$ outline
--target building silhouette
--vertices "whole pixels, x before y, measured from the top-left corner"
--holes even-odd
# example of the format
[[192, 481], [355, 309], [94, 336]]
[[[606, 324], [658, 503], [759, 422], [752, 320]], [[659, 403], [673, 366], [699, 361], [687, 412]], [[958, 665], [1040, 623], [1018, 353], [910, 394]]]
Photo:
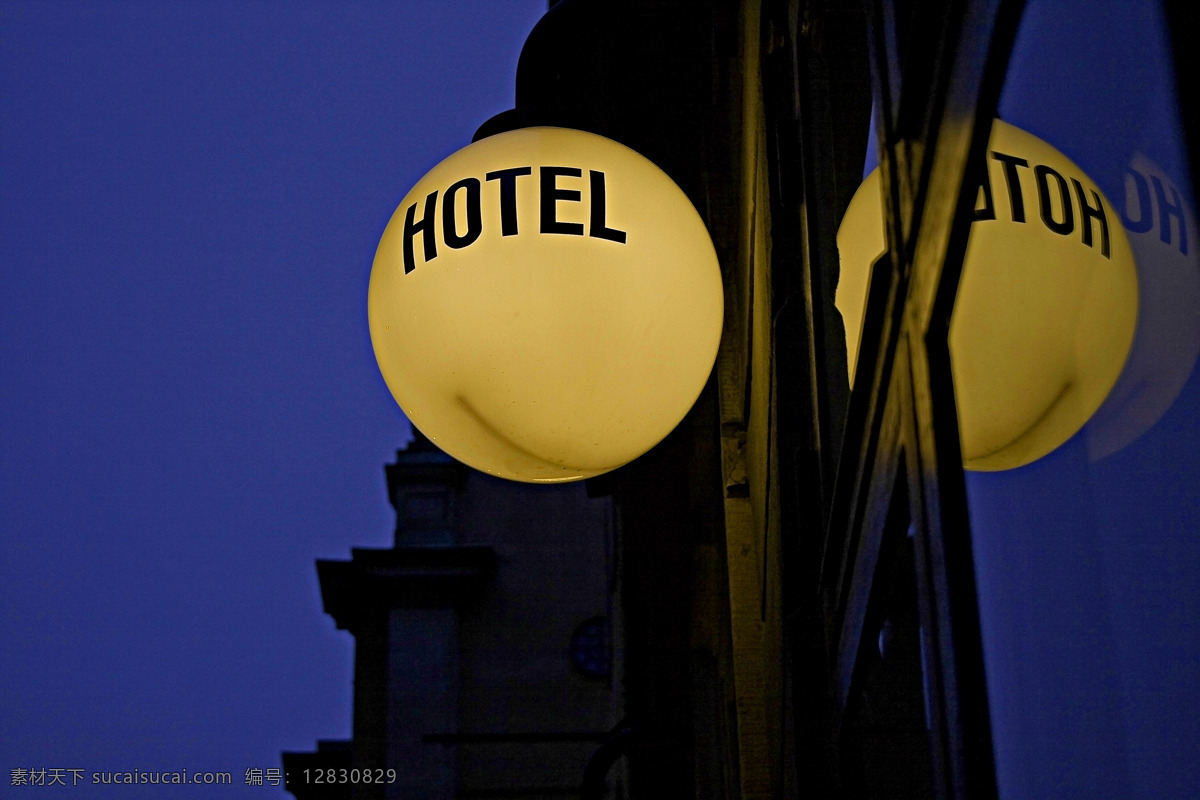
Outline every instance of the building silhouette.
[[[589, 757], [621, 719], [620, 682], [614, 677], [612, 648], [616, 582], [612, 504], [608, 499], [588, 497], [583, 485], [535, 486], [494, 479], [451, 460], [419, 434], [386, 470], [389, 498], [396, 511], [395, 546], [384, 549], [354, 548], [351, 559], [316, 562], [325, 611], [355, 638], [353, 740], [321, 743], [316, 752], [284, 754], [288, 788], [297, 797], [407, 798], [543, 796], [576, 792]], [[320, 771], [344, 769], [373, 779], [343, 782]]]

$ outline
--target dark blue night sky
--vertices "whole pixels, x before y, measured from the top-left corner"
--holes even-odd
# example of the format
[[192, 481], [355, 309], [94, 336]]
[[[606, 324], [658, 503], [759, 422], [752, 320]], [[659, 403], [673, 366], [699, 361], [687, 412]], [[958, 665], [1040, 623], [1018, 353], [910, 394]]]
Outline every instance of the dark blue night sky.
[[[1130, 222], [1154, 222], [1144, 233], [1131, 233], [1139, 259], [1140, 325], [1121, 382], [1083, 432], [1039, 462], [1008, 472], [967, 475], [1001, 794], [1003, 798], [1136, 798], [1146, 800], [1191, 797], [1200, 778], [1196, 743], [1200, 738], [1200, 475], [1200, 372], [1194, 365], [1200, 346], [1200, 252], [1174, 95], [1165, 36], [1153, 2], [1029, 2], [999, 109], [1003, 118], [1052, 143], [1093, 177]], [[1180, 213], [1171, 211], [1175, 196], [1166, 190], [1167, 210], [1152, 198], [1142, 209], [1131, 168], [1151, 186], [1155, 176], [1181, 187]], [[1191, 216], [1186, 242], [1178, 224]]]
[[[380, 378], [369, 343], [365, 309], [368, 275], [378, 237], [396, 205], [422, 173], [469, 141], [478, 124], [513, 104], [516, 60], [525, 38], [545, 8], [544, 0], [513, 2], [2, 2], [0, 9], [0, 626], [0, 796], [9, 796], [10, 769], [232, 771], [234, 788], [153, 789], [155, 797], [282, 797], [282, 788], [244, 786], [246, 768], [279, 768], [279, 751], [312, 749], [317, 739], [349, 737], [353, 639], [322, 613], [314, 559], [347, 557], [351, 546], [388, 546], [394, 521], [381, 469], [409, 437], [408, 425]], [[28, 792], [84, 792], [91, 798], [128, 798], [140, 790], [82, 786]]]

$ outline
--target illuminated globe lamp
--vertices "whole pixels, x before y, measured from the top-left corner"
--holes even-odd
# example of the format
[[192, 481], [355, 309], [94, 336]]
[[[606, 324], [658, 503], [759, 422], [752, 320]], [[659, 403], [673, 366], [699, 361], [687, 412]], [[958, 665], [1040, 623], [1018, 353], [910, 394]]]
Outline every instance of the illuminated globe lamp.
[[383, 233], [372, 268], [368, 297], [369, 332], [384, 380], [412, 424], [449, 455], [485, 473], [522, 482], [560, 482], [592, 477], [627, 463], [657, 444], [682, 420], [701, 392], [714, 363], [722, 327], [723, 293], [718, 261], [706, 228], [685, 194], [654, 164], [627, 147], [598, 135], [563, 128], [533, 127], [500, 133], [479, 140], [438, 163], [403, 199]]
[[[1116, 382], [1129, 353], [1138, 316], [1138, 284], [1134, 258], [1118, 214], [1082, 170], [1046, 142], [1000, 120], [994, 121], [987, 154], [988, 178], [979, 194], [948, 337], [965, 468], [990, 472], [1015, 468], [1044, 457], [1078, 432], [1101, 405]], [[856, 361], [870, 266], [885, 252], [879, 170], [872, 172], [853, 198], [837, 235], [842, 272], [835, 302], [845, 321], [852, 380]]]

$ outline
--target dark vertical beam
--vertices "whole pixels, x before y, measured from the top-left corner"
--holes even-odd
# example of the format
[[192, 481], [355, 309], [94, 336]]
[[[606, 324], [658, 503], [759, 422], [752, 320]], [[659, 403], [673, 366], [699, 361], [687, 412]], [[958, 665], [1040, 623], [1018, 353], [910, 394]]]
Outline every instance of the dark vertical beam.
[[849, 392], [842, 320], [833, 303], [840, 269], [835, 236], [844, 210], [861, 181], [863, 158], [868, 145], [871, 96], [866, 49], [866, 17], [863, 2], [824, 3], [805, 0], [779, 0], [763, 3], [763, 88], [771, 204], [772, 340], [773, 395], [771, 399], [774, 455], [770, 503], [780, 510], [785, 670], [784, 728], [787, 736], [784, 796], [832, 797], [837, 784], [835, 748], [831, 735], [834, 705], [816, 588]]
[[[922, 617], [932, 651], [926, 677], [932, 706], [935, 796], [947, 798], [995, 798], [996, 788], [973, 561], [947, 340], [949, 324], [985, 150], [1021, 8], [1020, 0], [972, 0], [918, 5], [907, 11], [898, 3], [874, 0], [871, 49], [880, 115], [879, 147], [889, 256], [902, 290], [896, 298], [902, 356], [895, 364], [887, 403], [905, 406], [913, 481], [910, 497], [920, 529], [917, 570], [922, 577]], [[879, 342], [884, 353], [896, 353], [896, 340]]]
[[1195, 77], [1200, 73], [1200, 55], [1195, 43], [1195, 35], [1200, 24], [1200, 9], [1193, 0], [1163, 0], [1163, 12], [1165, 27], [1169, 35], [1173, 57], [1175, 89], [1184, 131], [1189, 163], [1193, 198], [1200, 187], [1200, 85]]

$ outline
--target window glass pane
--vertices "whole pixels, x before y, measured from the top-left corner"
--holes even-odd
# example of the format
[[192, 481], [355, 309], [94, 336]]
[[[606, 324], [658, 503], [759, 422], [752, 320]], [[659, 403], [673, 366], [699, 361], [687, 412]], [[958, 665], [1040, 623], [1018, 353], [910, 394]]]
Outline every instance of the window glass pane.
[[[1055, 288], [1033, 290], [1030, 311], [1004, 360], [1020, 377], [1001, 380], [990, 396], [995, 416], [977, 419], [981, 425], [1023, 406], [1039, 406], [1028, 427], [1055, 414], [1113, 358], [1113, 328], [1119, 325], [1121, 302], [1098, 302], [1099, 286], [1118, 269], [1117, 240], [1122, 230], [1136, 262], [1137, 315], [1129, 351], [1116, 353], [1121, 371], [1114, 385], [1099, 390], [1103, 403], [1096, 412], [1084, 408], [1085, 426], [1050, 453], [1021, 466], [967, 474], [1000, 791], [1005, 800], [1063, 797], [1160, 798], [1193, 796], [1200, 775], [1194, 752], [1200, 733], [1200, 447], [1200, 248], [1166, 41], [1157, 4], [1122, 0], [1071, 3], [1029, 0], [1001, 101], [1001, 118], [1056, 147], [1108, 197], [1118, 219], [1101, 218], [1086, 179], [1076, 188], [1068, 166], [1039, 171], [1037, 160], [992, 158], [992, 191], [996, 221], [976, 222], [972, 233], [982, 225], [1023, 225], [1095, 251], [1108, 225], [1112, 253]], [[995, 266], [1026, 285], [1070, 266], [1054, 258], [1030, 272], [1036, 247], [1021, 240]], [[1014, 224], [1011, 174], [1020, 180], [1026, 221]], [[959, 305], [952, 330], [970, 322]], [[956, 367], [956, 384], [972, 379]], [[963, 418], [964, 449], [971, 435]]]

